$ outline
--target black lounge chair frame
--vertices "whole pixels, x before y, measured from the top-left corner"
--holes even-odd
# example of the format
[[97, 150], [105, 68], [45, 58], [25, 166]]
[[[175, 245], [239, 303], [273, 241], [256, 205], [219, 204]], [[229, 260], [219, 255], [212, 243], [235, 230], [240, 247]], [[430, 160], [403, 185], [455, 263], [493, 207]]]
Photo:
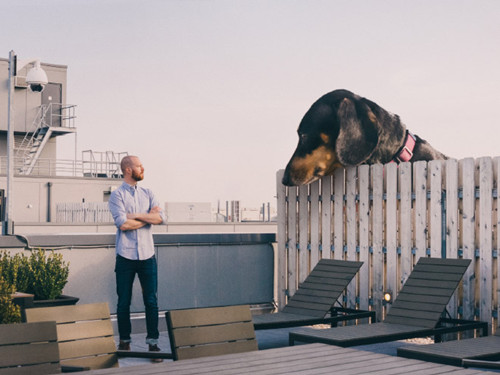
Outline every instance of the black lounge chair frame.
[[330, 324], [334, 328], [338, 322], [366, 318], [374, 322], [376, 318], [376, 312], [342, 307], [343, 306], [333, 306], [340, 298], [361, 267], [363, 262], [326, 259], [321, 259], [285, 306], [281, 312], [254, 316], [253, 321], [255, 330], [295, 327], [318, 324]]
[[445, 314], [446, 305], [453, 294], [469, 264], [470, 260], [460, 259], [420, 258], [413, 271], [394, 302], [384, 322], [367, 325], [342, 327], [318, 330], [306, 328], [290, 332], [289, 337], [289, 345], [294, 345], [295, 341], [310, 343], [317, 342], [347, 347], [421, 337], [434, 336], [435, 341], [439, 342], [443, 334], [479, 329], [484, 336], [488, 335], [488, 322], [448, 318]]

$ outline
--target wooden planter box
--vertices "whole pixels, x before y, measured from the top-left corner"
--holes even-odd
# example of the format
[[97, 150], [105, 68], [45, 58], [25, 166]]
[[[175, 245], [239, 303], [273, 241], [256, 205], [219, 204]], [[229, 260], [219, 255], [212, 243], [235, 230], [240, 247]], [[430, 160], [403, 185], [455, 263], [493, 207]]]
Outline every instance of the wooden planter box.
[[79, 300], [79, 298], [71, 296], [63, 295], [51, 300], [34, 300], [34, 294], [21, 293], [17, 292], [12, 295], [13, 302], [21, 307], [21, 313], [23, 322], [25, 322], [25, 317], [24, 310], [28, 308], [35, 308], [48, 307], [70, 305], [75, 305]]

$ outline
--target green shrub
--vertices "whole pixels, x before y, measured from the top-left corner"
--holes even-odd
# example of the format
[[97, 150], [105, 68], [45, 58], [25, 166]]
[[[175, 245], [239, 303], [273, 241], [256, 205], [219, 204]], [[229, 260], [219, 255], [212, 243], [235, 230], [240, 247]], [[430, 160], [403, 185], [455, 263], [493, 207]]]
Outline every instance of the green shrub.
[[30, 288], [32, 281], [30, 278], [29, 262], [29, 258], [24, 255], [19, 253], [12, 256], [6, 250], [0, 252], [0, 269], [2, 270], [0, 273], [2, 275], [6, 282], [13, 286], [16, 291], [22, 291], [27, 293], [31, 293]]
[[10, 256], [10, 253], [4, 250], [0, 252], [0, 268], [1, 272], [0, 275], [4, 280], [6, 282], [10, 285], [16, 288], [17, 275], [18, 271], [19, 264]]
[[13, 262], [18, 265], [17, 271], [17, 275], [15, 285], [17, 291], [24, 291], [25, 293], [29, 293], [34, 294], [32, 287], [33, 281], [31, 275], [31, 271], [29, 265], [29, 258], [23, 254], [17, 253], [13, 258]]
[[2, 276], [3, 268], [0, 268], [0, 324], [17, 323], [21, 322], [21, 312], [20, 307], [12, 302], [12, 295], [14, 292], [14, 287], [7, 282]]
[[35, 294], [35, 300], [54, 299], [62, 294], [62, 291], [67, 282], [69, 273], [69, 263], [64, 262], [62, 255], [52, 252], [47, 256], [45, 250], [36, 250], [28, 257], [22, 254], [11, 255], [5, 251], [0, 252], [0, 275], [5, 279], [7, 283], [13, 287], [15, 291]]
[[62, 291], [67, 282], [69, 273], [69, 263], [64, 262], [61, 254], [52, 253], [47, 257], [44, 250], [40, 250], [32, 253], [29, 259], [29, 265], [31, 281], [31, 287], [35, 295], [35, 299], [54, 299], [62, 294]]

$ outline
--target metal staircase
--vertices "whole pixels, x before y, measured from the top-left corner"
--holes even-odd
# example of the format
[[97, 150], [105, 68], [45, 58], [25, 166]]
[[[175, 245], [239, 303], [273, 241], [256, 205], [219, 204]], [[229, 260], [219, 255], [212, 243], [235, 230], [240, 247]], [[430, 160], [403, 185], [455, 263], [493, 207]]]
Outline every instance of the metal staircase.
[[[60, 135], [75, 132], [74, 124], [75, 114], [75, 105], [67, 105], [63, 106], [62, 104], [51, 103], [49, 104], [40, 106], [35, 117], [30, 131], [28, 131], [20, 144], [16, 148], [16, 158], [22, 160], [22, 164], [19, 169], [19, 173], [23, 175], [30, 175], [38, 160], [48, 140], [54, 135]], [[53, 123], [57, 123], [59, 126], [53, 126]]]

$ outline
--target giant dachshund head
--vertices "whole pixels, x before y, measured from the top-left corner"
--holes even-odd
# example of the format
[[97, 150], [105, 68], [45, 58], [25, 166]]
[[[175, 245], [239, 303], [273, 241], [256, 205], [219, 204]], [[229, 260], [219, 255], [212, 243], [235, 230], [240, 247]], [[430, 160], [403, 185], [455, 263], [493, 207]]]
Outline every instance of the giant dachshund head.
[[314, 103], [304, 116], [298, 128], [299, 143], [286, 168], [282, 181], [284, 185], [293, 186], [307, 184], [326, 175], [331, 175], [336, 168], [357, 165], [362, 163], [368, 159], [375, 149], [379, 141], [379, 134], [380, 124], [377, 116], [381, 110], [375, 103], [360, 97], [346, 90], [337, 90], [323, 96]]

